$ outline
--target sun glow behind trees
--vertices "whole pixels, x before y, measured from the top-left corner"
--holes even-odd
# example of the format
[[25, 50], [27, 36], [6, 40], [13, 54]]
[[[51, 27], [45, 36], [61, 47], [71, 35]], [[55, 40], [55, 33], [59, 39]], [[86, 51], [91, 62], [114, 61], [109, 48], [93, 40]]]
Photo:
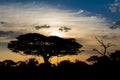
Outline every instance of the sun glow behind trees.
[[57, 36], [62, 37], [62, 33], [58, 31], [54, 31], [54, 29], [50, 34], [50, 35], [55, 36]]

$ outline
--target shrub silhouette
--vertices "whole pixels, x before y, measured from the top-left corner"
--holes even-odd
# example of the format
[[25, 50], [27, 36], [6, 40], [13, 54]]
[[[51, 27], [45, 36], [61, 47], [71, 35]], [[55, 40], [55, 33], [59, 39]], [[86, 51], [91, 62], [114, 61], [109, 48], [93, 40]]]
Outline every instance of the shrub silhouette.
[[119, 63], [120, 65], [120, 50], [116, 50], [116, 51], [110, 54], [110, 56], [111, 60], [115, 63]]
[[97, 63], [98, 56], [96, 55], [94, 55], [90, 57], [87, 59], [88, 62]]
[[11, 60], [5, 60], [2, 62], [2, 66], [9, 67], [13, 67], [17, 64], [13, 61]]
[[49, 58], [51, 58], [52, 56], [56, 56], [60, 55], [58, 56], [70, 55], [74, 55], [79, 53], [82, 51], [78, 50], [83, 46], [81, 44], [77, 43], [75, 39], [73, 38], [62, 38], [55, 36], [45, 36], [41, 34], [35, 33], [26, 33], [28, 34], [21, 35], [16, 38], [17, 39], [8, 43], [8, 48], [14, 52], [22, 54], [31, 55], [35, 55], [44, 57], [43, 58], [45, 63], [48, 63], [49, 62]]

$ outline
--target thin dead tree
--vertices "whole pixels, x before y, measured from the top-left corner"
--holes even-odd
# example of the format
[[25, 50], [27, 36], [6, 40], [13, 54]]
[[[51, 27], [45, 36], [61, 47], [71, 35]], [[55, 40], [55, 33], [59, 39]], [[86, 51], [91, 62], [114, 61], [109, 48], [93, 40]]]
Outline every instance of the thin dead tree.
[[95, 48], [92, 50], [95, 51], [101, 55], [104, 56], [109, 56], [110, 54], [108, 50], [110, 47], [115, 46], [114, 44], [108, 43], [105, 44], [103, 41], [104, 40], [102, 40], [97, 37], [95, 37], [97, 41], [98, 41], [102, 48], [102, 50], [99, 50]]

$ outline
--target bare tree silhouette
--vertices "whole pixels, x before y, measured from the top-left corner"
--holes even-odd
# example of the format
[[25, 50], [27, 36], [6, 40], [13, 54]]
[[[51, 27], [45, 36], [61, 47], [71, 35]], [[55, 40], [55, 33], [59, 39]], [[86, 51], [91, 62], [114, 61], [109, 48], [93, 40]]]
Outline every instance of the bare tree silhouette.
[[102, 56], [94, 55], [89, 58], [85, 60], [89, 61], [87, 62], [93, 62], [91, 63], [95, 64], [99, 62], [108, 61], [110, 60], [110, 53], [108, 49], [113, 46], [116, 46], [114, 44], [108, 43], [105, 44], [103, 40], [98, 38], [99, 37], [95, 37], [98, 42], [102, 48], [102, 50], [100, 50], [96, 48], [93, 49], [93, 51], [95, 51]]
[[101, 55], [104, 56], [110, 55], [108, 49], [109, 48], [113, 46], [116, 46], [110, 43], [105, 44], [103, 41], [104, 40], [102, 40], [97, 37], [95, 37], [96, 39], [102, 47], [104, 49], [100, 50], [96, 49], [96, 48], [92, 50], [95, 51]]
[[75, 39], [73, 38], [62, 38], [55, 36], [45, 36], [41, 34], [35, 33], [26, 33], [28, 34], [21, 35], [16, 38], [17, 39], [8, 43], [8, 48], [14, 52], [22, 54], [31, 55], [35, 55], [44, 57], [43, 58], [45, 63], [48, 63], [49, 62], [49, 58], [51, 58], [53, 56], [59, 56], [57, 55], [61, 56], [68, 55], [73, 55], [77, 54], [81, 52], [80, 49], [82, 46], [81, 44], [77, 43]]

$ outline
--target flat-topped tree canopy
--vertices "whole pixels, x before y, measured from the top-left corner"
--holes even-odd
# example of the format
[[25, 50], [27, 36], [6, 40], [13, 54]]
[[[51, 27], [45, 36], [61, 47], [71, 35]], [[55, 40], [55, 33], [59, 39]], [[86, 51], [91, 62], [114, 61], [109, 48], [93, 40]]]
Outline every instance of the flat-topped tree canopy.
[[17, 39], [13, 41], [10, 41], [8, 44], [8, 48], [14, 52], [19, 53], [20, 53], [28, 55], [33, 55], [42, 56], [45, 62], [46, 63], [47, 63], [50, 57], [54, 56], [58, 56], [58, 55], [62, 56], [67, 55], [74, 55], [79, 53], [80, 52], [80, 48], [83, 46], [77, 42], [76, 41], [74, 38], [61, 38], [57, 36], [45, 36], [41, 34], [35, 33], [29, 33], [21, 35], [15, 38]]

